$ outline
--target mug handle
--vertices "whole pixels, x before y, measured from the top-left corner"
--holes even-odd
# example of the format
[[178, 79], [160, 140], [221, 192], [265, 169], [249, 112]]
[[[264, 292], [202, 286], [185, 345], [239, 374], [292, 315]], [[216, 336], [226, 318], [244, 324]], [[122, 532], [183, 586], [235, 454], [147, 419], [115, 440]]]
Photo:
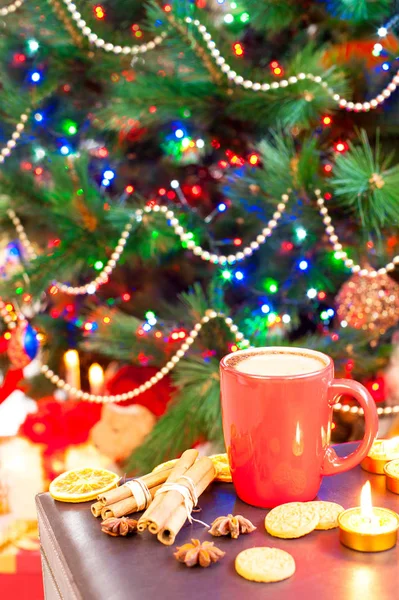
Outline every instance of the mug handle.
[[378, 432], [378, 415], [374, 400], [370, 394], [364, 386], [357, 382], [349, 379], [334, 379], [329, 386], [328, 399], [329, 405], [333, 406], [336, 402], [337, 397], [343, 395], [349, 395], [355, 398], [363, 409], [365, 422], [365, 431], [363, 439], [358, 447], [354, 452], [343, 458], [339, 457], [331, 446], [327, 448], [322, 467], [322, 475], [331, 475], [347, 471], [359, 464], [367, 454]]

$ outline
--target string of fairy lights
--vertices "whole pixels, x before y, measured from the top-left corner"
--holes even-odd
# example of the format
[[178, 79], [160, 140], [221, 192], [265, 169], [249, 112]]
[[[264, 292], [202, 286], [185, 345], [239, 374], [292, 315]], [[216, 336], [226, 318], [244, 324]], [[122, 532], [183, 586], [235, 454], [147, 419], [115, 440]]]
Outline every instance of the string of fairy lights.
[[[261, 247], [272, 234], [282, 216], [290, 197], [288, 193], [281, 195], [281, 201], [277, 205], [277, 209], [273, 214], [273, 218], [269, 220], [267, 227], [263, 228], [261, 233], [241, 250], [233, 254], [225, 255], [218, 255], [210, 252], [193, 241], [194, 234], [182, 226], [174, 211], [164, 205], [155, 204], [146, 206], [142, 209], [136, 209], [133, 217], [138, 223], [142, 222], [143, 214], [158, 213], [164, 216], [167, 225], [171, 227], [184, 245], [196, 256], [215, 265], [232, 265], [249, 257]], [[373, 278], [379, 275], [384, 275], [394, 270], [399, 263], [399, 255], [395, 255], [385, 266], [378, 269], [363, 268], [349, 257], [338, 237], [320, 189], [314, 191], [327, 236], [335, 252], [335, 258], [342, 260], [347, 268], [360, 276]], [[119, 261], [123, 253], [131, 232], [133, 225], [130, 220], [125, 226], [115, 248], [103, 269], [93, 280], [81, 286], [72, 286], [62, 282], [54, 281], [53, 284], [62, 292], [68, 295], [76, 296], [96, 293], [100, 286], [106, 283]], [[13, 210], [9, 209], [7, 214], [15, 227], [17, 235], [29, 258], [35, 259], [37, 254], [17, 214]]]

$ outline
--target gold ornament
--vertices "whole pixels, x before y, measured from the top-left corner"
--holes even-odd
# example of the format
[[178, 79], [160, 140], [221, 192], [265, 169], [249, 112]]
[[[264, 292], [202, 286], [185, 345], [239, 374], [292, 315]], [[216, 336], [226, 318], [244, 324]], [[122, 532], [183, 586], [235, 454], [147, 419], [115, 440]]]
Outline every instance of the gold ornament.
[[370, 331], [377, 335], [383, 334], [386, 330], [395, 325], [399, 319], [399, 285], [386, 274], [378, 275], [374, 278], [362, 277], [357, 274], [353, 274], [348, 281], [344, 283], [336, 297], [337, 307], [337, 315], [340, 321], [344, 321], [351, 327]]

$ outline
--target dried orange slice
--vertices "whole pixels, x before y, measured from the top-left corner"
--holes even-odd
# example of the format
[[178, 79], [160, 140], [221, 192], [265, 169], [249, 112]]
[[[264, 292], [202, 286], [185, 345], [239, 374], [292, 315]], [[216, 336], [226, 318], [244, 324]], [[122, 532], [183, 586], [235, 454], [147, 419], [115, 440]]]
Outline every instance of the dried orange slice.
[[81, 468], [68, 471], [60, 475], [51, 482], [49, 489], [51, 496], [56, 500], [73, 503], [90, 501], [96, 499], [98, 495], [112, 488], [116, 487], [120, 478], [119, 475], [107, 470], [98, 468]]
[[214, 464], [216, 469], [216, 474], [215, 481], [218, 481], [231, 483], [232, 481], [231, 473], [228, 460], [226, 452], [223, 454], [219, 454], [210, 456], [210, 457]]

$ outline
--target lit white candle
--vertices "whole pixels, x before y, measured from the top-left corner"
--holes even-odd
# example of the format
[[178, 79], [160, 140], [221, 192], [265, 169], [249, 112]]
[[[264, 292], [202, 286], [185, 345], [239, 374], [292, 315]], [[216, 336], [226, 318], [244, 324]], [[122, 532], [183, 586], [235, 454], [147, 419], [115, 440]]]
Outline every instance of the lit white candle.
[[64, 361], [66, 372], [65, 378], [67, 383], [73, 387], [80, 389], [81, 386], [80, 381], [80, 364], [79, 355], [77, 350], [68, 350], [64, 355]]
[[90, 386], [90, 390], [92, 394], [96, 394], [98, 395], [103, 393], [104, 387], [104, 372], [101, 366], [97, 363], [94, 363], [90, 366], [88, 374]]

